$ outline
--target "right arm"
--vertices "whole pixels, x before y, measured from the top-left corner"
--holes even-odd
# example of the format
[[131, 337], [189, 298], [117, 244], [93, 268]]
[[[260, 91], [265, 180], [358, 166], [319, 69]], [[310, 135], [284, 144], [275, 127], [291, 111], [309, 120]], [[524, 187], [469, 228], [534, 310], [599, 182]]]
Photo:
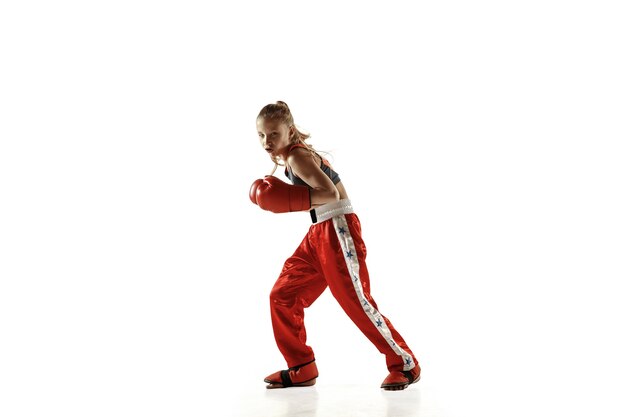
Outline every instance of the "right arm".
[[296, 175], [311, 187], [310, 196], [312, 209], [327, 203], [338, 201], [340, 198], [340, 193], [328, 176], [324, 173], [315, 157], [307, 150], [303, 148], [296, 148], [290, 152], [286, 162], [290, 167], [295, 175]]

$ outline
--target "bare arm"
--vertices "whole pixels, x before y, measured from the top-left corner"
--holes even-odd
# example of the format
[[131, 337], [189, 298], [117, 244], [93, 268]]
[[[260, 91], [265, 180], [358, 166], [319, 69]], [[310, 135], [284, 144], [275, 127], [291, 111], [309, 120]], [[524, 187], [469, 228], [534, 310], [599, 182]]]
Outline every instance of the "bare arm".
[[295, 174], [312, 188], [310, 195], [311, 197], [311, 204], [313, 208], [321, 205], [339, 200], [340, 196], [339, 192], [331, 180], [322, 170], [319, 163], [313, 155], [305, 149], [301, 148], [297, 148], [292, 150], [287, 158], [287, 163]]

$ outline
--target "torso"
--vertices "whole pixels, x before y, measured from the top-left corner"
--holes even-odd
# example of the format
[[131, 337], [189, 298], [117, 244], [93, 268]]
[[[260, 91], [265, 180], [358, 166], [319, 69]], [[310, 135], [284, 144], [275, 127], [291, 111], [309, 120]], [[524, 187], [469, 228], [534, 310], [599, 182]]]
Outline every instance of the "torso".
[[[349, 198], [346, 190], [341, 180], [334, 185], [337, 190], [339, 194], [339, 198], [343, 200]], [[322, 160], [319, 155], [315, 154], [314, 157], [318, 165], [321, 165], [323, 163], [332, 169], [332, 167], [328, 161]], [[290, 176], [286, 174], [292, 169], [286, 164], [285, 165], [285, 173], [288, 177]], [[295, 180], [303, 184], [307, 184], [299, 178], [294, 174]]]

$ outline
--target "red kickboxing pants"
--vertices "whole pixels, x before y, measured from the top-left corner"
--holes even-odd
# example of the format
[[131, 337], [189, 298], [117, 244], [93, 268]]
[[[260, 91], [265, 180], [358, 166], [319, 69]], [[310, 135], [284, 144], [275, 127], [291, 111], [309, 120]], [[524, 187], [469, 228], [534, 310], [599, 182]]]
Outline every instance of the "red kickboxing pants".
[[388, 371], [408, 371], [415, 367], [417, 360], [403, 339], [388, 319], [379, 312], [375, 302], [370, 293], [369, 277], [365, 261], [366, 255], [366, 248], [361, 236], [361, 228], [358, 216], [347, 209], [345, 212], [312, 225], [302, 242], [291, 257], [287, 259], [270, 295], [271, 318], [276, 342], [289, 367], [293, 367], [315, 360], [313, 350], [306, 343], [306, 331], [304, 323], [304, 309], [308, 307], [320, 296], [327, 286], [342, 308], [363, 333], [386, 358]]

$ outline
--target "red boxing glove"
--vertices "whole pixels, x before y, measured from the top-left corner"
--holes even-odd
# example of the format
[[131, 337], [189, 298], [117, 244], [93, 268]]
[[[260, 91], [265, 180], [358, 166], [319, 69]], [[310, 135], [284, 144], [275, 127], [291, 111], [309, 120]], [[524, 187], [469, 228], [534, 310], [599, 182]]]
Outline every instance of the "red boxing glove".
[[257, 190], [259, 186], [263, 181], [262, 179], [256, 179], [251, 186], [249, 193], [250, 200], [255, 204], [259, 204], [257, 202], [257, 195], [256, 197]]
[[310, 195], [310, 191], [307, 186], [299, 185], [292, 185], [288, 184], [274, 176], [266, 176], [256, 187], [256, 202], [262, 209], [278, 213], [290, 212], [307, 210], [311, 208]]

